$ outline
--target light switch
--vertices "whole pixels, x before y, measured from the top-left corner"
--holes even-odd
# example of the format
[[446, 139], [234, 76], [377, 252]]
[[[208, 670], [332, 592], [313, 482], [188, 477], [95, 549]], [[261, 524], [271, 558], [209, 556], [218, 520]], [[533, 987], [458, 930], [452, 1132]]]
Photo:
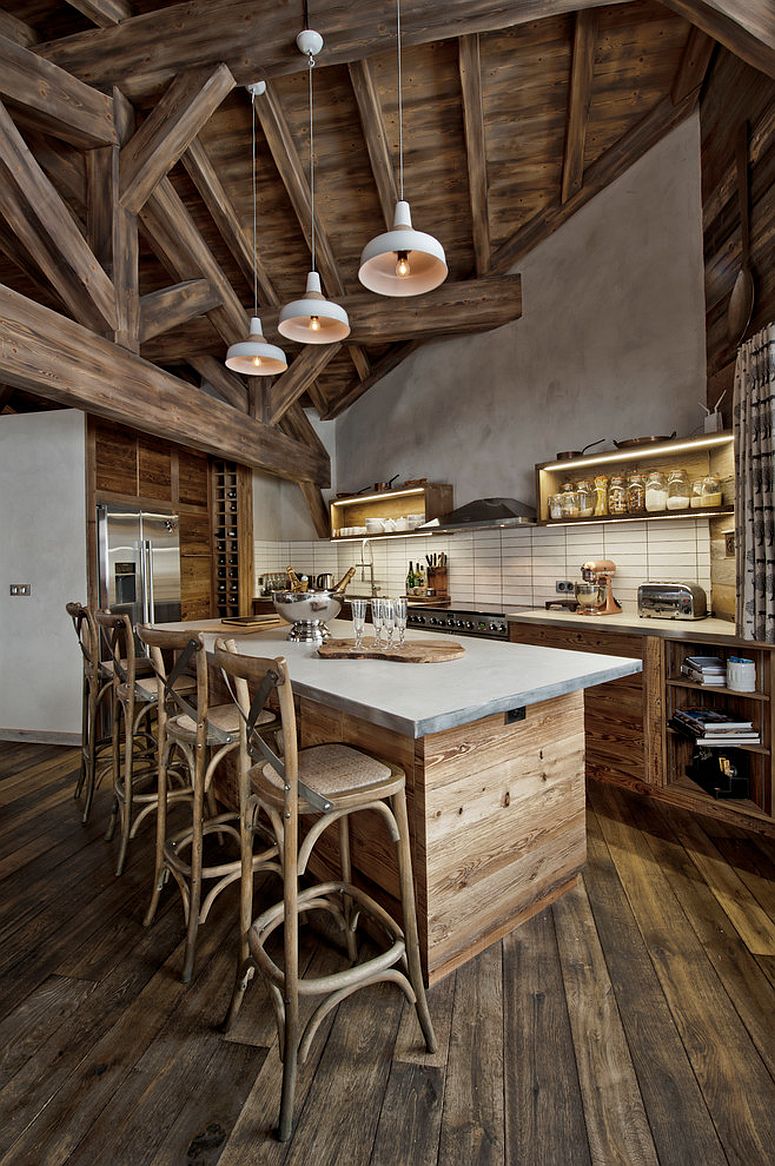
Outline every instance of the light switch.
[[10, 584], [10, 596], [31, 596], [31, 584], [27, 583]]

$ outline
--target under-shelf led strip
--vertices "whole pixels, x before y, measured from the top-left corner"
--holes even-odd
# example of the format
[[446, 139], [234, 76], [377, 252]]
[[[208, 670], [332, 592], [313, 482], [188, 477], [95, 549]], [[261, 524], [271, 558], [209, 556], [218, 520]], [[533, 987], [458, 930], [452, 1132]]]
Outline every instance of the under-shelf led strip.
[[628, 449], [580, 458], [565, 459], [538, 467], [543, 471], [552, 471], [578, 468], [595, 465], [626, 462], [663, 455], [708, 448], [733, 443], [733, 434], [725, 433], [705, 437], [635, 446]]

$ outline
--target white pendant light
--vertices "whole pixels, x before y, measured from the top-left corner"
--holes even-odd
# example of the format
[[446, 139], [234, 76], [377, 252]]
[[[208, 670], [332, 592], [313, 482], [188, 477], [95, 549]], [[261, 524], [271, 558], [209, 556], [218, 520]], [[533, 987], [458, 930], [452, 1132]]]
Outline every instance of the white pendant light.
[[314, 155], [313, 92], [312, 78], [316, 55], [323, 48], [323, 38], [315, 31], [307, 28], [298, 34], [296, 41], [298, 48], [308, 59], [308, 91], [309, 113], [311, 234], [311, 269], [307, 277], [305, 292], [302, 297], [284, 306], [279, 313], [278, 330], [285, 338], [304, 344], [329, 344], [344, 340], [351, 331], [347, 312], [341, 306], [325, 298], [322, 293], [320, 278], [316, 268], [315, 174]]
[[253, 230], [253, 275], [254, 309], [250, 322], [248, 339], [232, 344], [228, 349], [225, 364], [232, 371], [249, 376], [272, 376], [283, 372], [288, 368], [285, 356], [280, 348], [267, 342], [263, 335], [261, 323], [258, 312], [257, 273], [257, 200], [256, 177], [256, 119], [255, 104], [256, 96], [265, 92], [265, 82], [259, 82], [247, 87], [251, 95], [252, 121], [252, 200]]
[[362, 251], [358, 278], [365, 287], [379, 294], [389, 296], [413, 296], [432, 290], [443, 282], [448, 273], [444, 250], [440, 242], [432, 235], [416, 230], [412, 227], [410, 205], [404, 198], [402, 65], [400, 0], [397, 1], [398, 112], [399, 116], [399, 200], [396, 204], [392, 229], [377, 236], [369, 242]]

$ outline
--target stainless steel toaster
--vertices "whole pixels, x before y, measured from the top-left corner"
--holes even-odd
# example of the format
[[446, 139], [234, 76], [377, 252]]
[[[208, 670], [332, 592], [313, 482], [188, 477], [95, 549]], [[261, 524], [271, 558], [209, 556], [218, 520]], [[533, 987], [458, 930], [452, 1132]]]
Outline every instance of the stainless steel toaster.
[[708, 614], [707, 596], [705, 590], [697, 584], [691, 583], [657, 582], [647, 582], [638, 587], [638, 616], [647, 617], [691, 620], [705, 618]]

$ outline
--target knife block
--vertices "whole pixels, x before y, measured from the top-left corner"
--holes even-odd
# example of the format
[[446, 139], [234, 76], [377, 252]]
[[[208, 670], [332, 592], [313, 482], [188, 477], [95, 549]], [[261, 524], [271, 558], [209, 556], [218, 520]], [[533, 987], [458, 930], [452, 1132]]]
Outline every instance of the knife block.
[[427, 569], [427, 587], [435, 592], [437, 596], [446, 596], [448, 592], [448, 570], [446, 566], [440, 567], [433, 567], [429, 566]]

